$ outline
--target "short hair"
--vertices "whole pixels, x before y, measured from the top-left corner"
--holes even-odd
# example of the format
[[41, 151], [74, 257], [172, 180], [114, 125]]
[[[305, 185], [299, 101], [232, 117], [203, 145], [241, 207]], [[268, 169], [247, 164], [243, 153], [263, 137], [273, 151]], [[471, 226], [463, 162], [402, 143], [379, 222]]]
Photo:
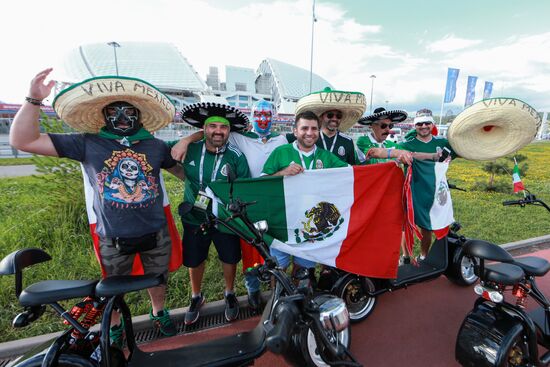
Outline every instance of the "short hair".
[[297, 127], [297, 122], [301, 119], [309, 120], [313, 120], [317, 121], [319, 129], [320, 127], [320, 120], [319, 118], [314, 112], [310, 111], [305, 111], [298, 113], [295, 117], [294, 124], [293, 122], [293, 127]]

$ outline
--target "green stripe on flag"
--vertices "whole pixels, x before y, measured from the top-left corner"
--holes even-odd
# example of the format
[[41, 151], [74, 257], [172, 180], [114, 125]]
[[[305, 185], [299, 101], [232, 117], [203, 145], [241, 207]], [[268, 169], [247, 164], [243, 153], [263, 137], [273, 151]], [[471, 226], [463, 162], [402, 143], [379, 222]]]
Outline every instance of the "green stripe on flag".
[[[237, 198], [244, 202], [256, 201], [257, 203], [247, 207], [247, 213], [252, 222], [263, 220], [267, 220], [269, 228], [268, 235], [264, 237], [268, 242], [272, 242], [267, 238], [272, 237], [284, 242], [288, 241], [284, 194], [283, 177], [278, 176], [276, 177], [265, 177], [250, 179], [239, 179], [234, 182], [233, 187], [233, 198]], [[217, 181], [209, 184], [209, 186], [216, 196], [221, 199], [223, 203], [229, 203], [229, 183]]]

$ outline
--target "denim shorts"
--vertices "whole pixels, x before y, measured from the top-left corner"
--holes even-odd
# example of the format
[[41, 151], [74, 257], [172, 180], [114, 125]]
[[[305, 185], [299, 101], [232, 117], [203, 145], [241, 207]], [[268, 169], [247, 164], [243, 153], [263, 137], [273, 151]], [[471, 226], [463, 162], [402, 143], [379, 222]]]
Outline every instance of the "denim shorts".
[[[291, 255], [287, 253], [281, 251], [272, 247], [271, 246], [270, 251], [271, 255], [275, 257], [279, 266], [286, 269], [290, 265], [290, 261]], [[316, 263], [312, 261], [302, 258], [294, 256], [294, 263], [300, 266], [300, 267], [309, 268], [315, 267]]]

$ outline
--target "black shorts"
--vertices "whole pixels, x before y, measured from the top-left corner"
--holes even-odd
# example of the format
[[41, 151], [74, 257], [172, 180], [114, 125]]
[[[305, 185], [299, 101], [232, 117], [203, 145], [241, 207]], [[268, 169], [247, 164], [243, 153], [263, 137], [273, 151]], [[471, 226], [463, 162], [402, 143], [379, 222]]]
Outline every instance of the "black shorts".
[[227, 264], [237, 264], [241, 259], [241, 254], [239, 236], [223, 233], [212, 228], [209, 233], [205, 235], [200, 233], [196, 233], [198, 226], [183, 224], [184, 231], [182, 240], [183, 264], [187, 267], [193, 268], [198, 266], [207, 259], [209, 250], [210, 243], [213, 242], [217, 250], [220, 261]]

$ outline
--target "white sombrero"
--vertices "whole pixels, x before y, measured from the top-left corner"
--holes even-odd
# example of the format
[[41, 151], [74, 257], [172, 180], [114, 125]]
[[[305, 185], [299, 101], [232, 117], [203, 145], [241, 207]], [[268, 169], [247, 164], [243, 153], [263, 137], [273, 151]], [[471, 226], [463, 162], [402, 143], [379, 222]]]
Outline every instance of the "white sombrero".
[[448, 131], [448, 139], [454, 151], [461, 157], [472, 160], [492, 160], [510, 154], [522, 148], [533, 140], [542, 122], [541, 118], [533, 107], [522, 101], [514, 98], [493, 98], [477, 102], [459, 114], [451, 124]]
[[323, 91], [315, 92], [305, 96], [298, 100], [296, 107], [296, 115], [305, 111], [311, 111], [320, 117], [325, 112], [333, 110], [338, 110], [342, 112], [342, 117], [339, 130], [344, 132], [351, 128], [363, 114], [366, 108], [366, 102], [364, 94], [357, 92], [331, 90], [330, 88], [325, 88]]
[[59, 93], [53, 101], [53, 107], [60, 118], [73, 128], [82, 132], [97, 133], [105, 124], [102, 109], [109, 104], [118, 101], [123, 101], [131, 104], [140, 110], [140, 121], [146, 130], [153, 132], [167, 125], [172, 121], [175, 114], [175, 107], [169, 98], [152, 85], [142, 80], [135, 78], [115, 76], [104, 76], [88, 79], [73, 85]]

